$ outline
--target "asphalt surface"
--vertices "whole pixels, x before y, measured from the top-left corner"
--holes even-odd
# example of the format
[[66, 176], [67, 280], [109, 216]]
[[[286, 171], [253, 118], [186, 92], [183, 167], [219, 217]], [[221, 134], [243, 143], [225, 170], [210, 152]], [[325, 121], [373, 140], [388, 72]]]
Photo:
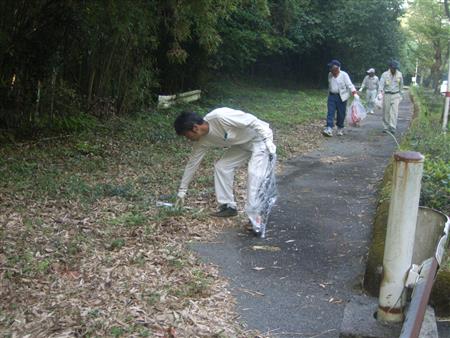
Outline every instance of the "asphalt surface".
[[[237, 309], [244, 324], [250, 329], [258, 329], [262, 334], [277, 337], [338, 337], [346, 302], [354, 295], [362, 293], [361, 287], [371, 235], [371, 229], [376, 207], [376, 197], [378, 185], [382, 179], [386, 166], [397, 146], [392, 136], [382, 133], [381, 111], [376, 111], [374, 115], [369, 115], [358, 128], [347, 128], [345, 136], [336, 136], [326, 139], [321, 149], [286, 162], [283, 174], [278, 179], [279, 197], [270, 217], [266, 239], [258, 239], [238, 229], [230, 230], [221, 234], [215, 243], [197, 243], [192, 247], [205, 261], [218, 265], [222, 273], [230, 282], [230, 289], [237, 301]], [[398, 137], [406, 130], [412, 115], [412, 103], [406, 96], [399, 106]]]

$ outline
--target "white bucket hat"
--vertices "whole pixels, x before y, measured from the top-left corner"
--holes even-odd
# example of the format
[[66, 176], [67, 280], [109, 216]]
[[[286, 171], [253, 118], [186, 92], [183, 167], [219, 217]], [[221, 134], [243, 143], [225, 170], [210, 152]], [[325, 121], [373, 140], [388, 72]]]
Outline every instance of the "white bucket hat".
[[375, 69], [373, 68], [368, 69], [366, 72], [369, 73], [375, 73]]

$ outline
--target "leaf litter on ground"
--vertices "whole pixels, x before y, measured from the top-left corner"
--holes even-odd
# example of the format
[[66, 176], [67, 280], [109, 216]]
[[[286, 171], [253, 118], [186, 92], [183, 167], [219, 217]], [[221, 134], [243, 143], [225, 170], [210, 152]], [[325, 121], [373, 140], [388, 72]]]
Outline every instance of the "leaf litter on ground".
[[[220, 276], [217, 267], [203, 263], [188, 248], [189, 241], [211, 241], [225, 228], [245, 227], [244, 215], [234, 219], [220, 219], [208, 217], [208, 213], [216, 207], [212, 187], [212, 179], [193, 182], [186, 210], [156, 207], [157, 196], [173, 194], [183, 169], [184, 161], [180, 161], [180, 155], [161, 152], [157, 145], [144, 142], [133, 145], [106, 137], [95, 140], [101, 150], [101, 166], [91, 166], [98, 154], [72, 152], [73, 144], [69, 139], [42, 146], [18, 146], [10, 151], [2, 150], [2, 157], [8, 159], [1, 169], [0, 174], [9, 174], [10, 179], [0, 184], [0, 221], [1, 227], [0, 276], [0, 331], [1, 335], [41, 337], [103, 336], [218, 337], [246, 337], [256, 335], [241, 325], [227, 281]], [[278, 134], [278, 144], [286, 149], [287, 157], [306, 152], [318, 146], [321, 138], [319, 122], [295, 127], [295, 133]], [[238, 205], [243, 206], [246, 187], [245, 169], [237, 171], [235, 186]], [[198, 177], [214, 177], [210, 158], [201, 167]], [[37, 164], [27, 172], [20, 168], [24, 161], [32, 161]], [[274, 251], [280, 248], [261, 245], [252, 249]], [[188, 153], [189, 147], [181, 142], [175, 148]], [[154, 162], [155, 154], [160, 154], [159, 162]]]

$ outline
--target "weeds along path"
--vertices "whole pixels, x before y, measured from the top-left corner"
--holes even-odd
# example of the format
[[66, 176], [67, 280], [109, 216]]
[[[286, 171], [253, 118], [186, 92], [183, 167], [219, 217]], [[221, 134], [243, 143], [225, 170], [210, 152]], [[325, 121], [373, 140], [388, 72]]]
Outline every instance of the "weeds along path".
[[[212, 163], [221, 153], [211, 153], [205, 160], [193, 183], [187, 204], [189, 208], [182, 212], [156, 207], [155, 202], [160, 196], [174, 194], [191, 146], [173, 135], [171, 124], [176, 112], [115, 121], [109, 125], [75, 137], [5, 146], [0, 149], [0, 298], [0, 335], [47, 337], [78, 335], [83, 336], [249, 336], [241, 325], [226, 280], [219, 276], [217, 267], [202, 263], [187, 247], [188, 242], [210, 239], [224, 229], [241, 227], [241, 219], [219, 220], [208, 217], [209, 212], [216, 207], [213, 188]], [[283, 158], [315, 149], [321, 141], [320, 132], [321, 123], [285, 123], [290, 110], [282, 105], [303, 96], [297, 93], [285, 94], [276, 107], [260, 102], [267, 109], [262, 112], [276, 127], [278, 147]], [[239, 203], [243, 201], [245, 179], [243, 171], [238, 174], [236, 185]], [[317, 93], [317, 102], [323, 102], [322, 93]], [[253, 96], [248, 96], [248, 102], [257, 103]]]

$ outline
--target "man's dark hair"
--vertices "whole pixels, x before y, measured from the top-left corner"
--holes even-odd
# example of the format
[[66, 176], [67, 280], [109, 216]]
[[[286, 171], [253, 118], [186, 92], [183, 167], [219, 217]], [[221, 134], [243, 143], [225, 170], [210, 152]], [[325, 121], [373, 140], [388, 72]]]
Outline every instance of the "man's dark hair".
[[177, 118], [174, 123], [174, 127], [177, 134], [178, 135], [183, 135], [185, 132], [193, 130], [194, 123], [200, 125], [204, 123], [204, 121], [202, 117], [193, 112], [182, 112]]
[[393, 59], [389, 61], [388, 66], [391, 68], [397, 69], [397, 71], [400, 67], [400, 65], [398, 61]]

